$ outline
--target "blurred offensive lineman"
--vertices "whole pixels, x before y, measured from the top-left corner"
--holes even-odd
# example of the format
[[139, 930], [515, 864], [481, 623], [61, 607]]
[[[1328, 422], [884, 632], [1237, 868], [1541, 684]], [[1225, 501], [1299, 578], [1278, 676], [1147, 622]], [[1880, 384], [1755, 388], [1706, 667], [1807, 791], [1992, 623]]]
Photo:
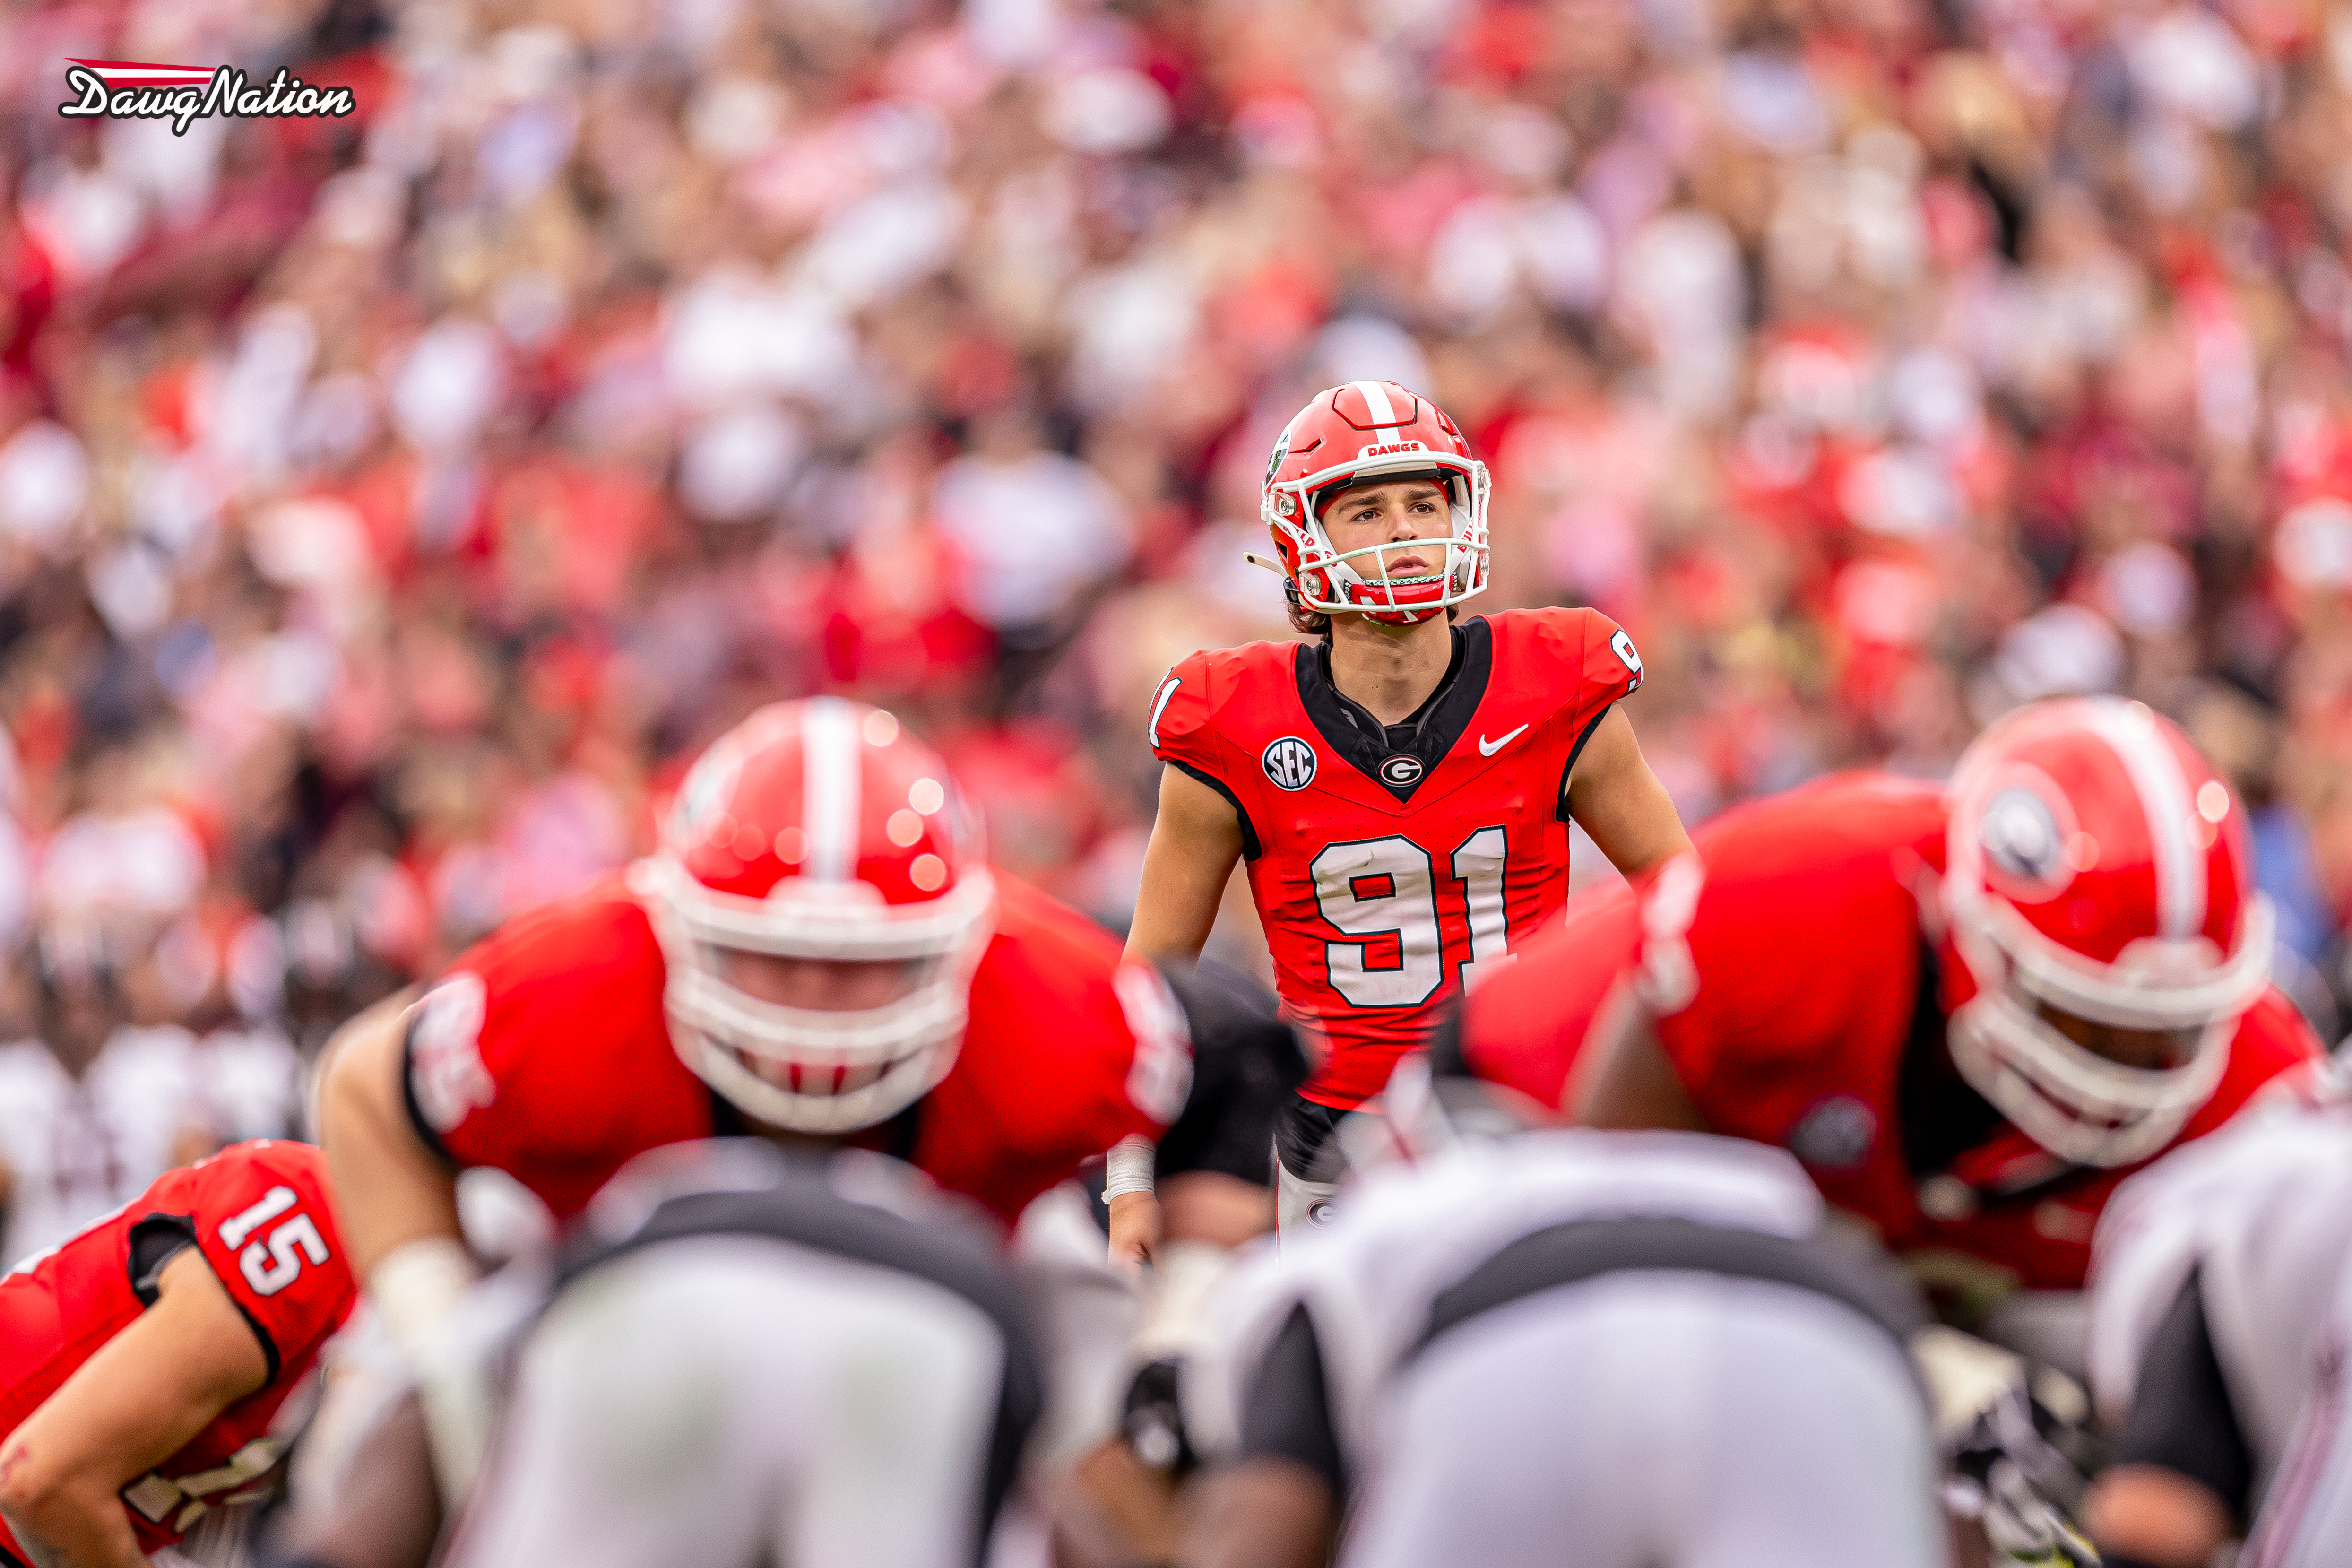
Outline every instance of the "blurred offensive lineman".
[[[2352, 1105], [2335, 1096], [2318, 1103], [2287, 1101], [2257, 1109], [2219, 1133], [2173, 1152], [2120, 1187], [2100, 1222], [2092, 1268], [2089, 1366], [2102, 1414], [2117, 1433], [2109, 1468], [2094, 1486], [2084, 1520], [2110, 1568], [2203, 1568], [2275, 1496], [2269, 1520], [2312, 1514], [2315, 1478], [2326, 1462], [2311, 1450], [2301, 1466], [2285, 1458], [2299, 1412], [2341, 1395], [2327, 1387], [2332, 1319], [2352, 1247]], [[2283, 1552], [2294, 1528], [2271, 1523], [2273, 1550]], [[2306, 1561], [2346, 1561], [2352, 1537], [2339, 1538], [2332, 1554]]]
[[1279, 1099], [1304, 1071], [1286, 1029], [1261, 1026], [1189, 1026], [1169, 984], [1079, 916], [980, 862], [961, 803], [940, 758], [883, 711], [823, 697], [764, 708], [712, 745], [685, 779], [656, 854], [608, 883], [513, 921], [456, 963], [415, 1007], [355, 1019], [325, 1073], [321, 1123], [353, 1258], [394, 1337], [418, 1357], [446, 1489], [459, 1492], [479, 1450], [478, 1403], [436, 1377], [429, 1342], [472, 1276], [453, 1200], [455, 1172], [477, 1164], [505, 1169], [568, 1221], [627, 1159], [661, 1144], [751, 1131], [828, 1142], [855, 1140], [905, 1159], [1006, 1223], [1090, 1155], [1129, 1134], [1158, 1138], [1163, 1171], [1228, 1173], [1205, 1205], [1233, 1240], [1262, 1226], [1265, 1138]]
[[286, 1444], [273, 1431], [281, 1407], [310, 1381], [321, 1346], [351, 1313], [355, 1287], [327, 1195], [323, 1157], [307, 1144], [258, 1140], [164, 1174], [128, 1205], [0, 1279], [0, 1563], [9, 1568], [137, 1568], [215, 1509], [268, 1493]]
[[[891, 1161], [861, 1150], [818, 1153], [740, 1139], [674, 1145], [637, 1157], [594, 1198], [558, 1268], [519, 1266], [469, 1301], [465, 1317], [501, 1371], [496, 1435], [480, 1479], [436, 1560], [450, 1568], [636, 1568], [650, 1563], [792, 1563], [796, 1568], [966, 1568], [982, 1560], [1043, 1403], [1045, 1367], [1025, 1307], [984, 1218]], [[376, 1428], [345, 1483], [278, 1543], [288, 1568], [423, 1568], [438, 1513], [422, 1427], [412, 1407]]]
[[1230, 1277], [1212, 1315], [1227, 1331], [1187, 1390], [1195, 1436], [1221, 1457], [1204, 1485], [1193, 1563], [1203, 1568], [1318, 1568], [1345, 1520], [1341, 1568], [1475, 1563], [1483, 1568], [1718, 1568], [1756, 1563], [1926, 1568], [1948, 1560], [1927, 1398], [1906, 1351], [1927, 1315], [1889, 1264], [1822, 1237], [1822, 1203], [1794, 1160], [1752, 1143], [1686, 1134], [1547, 1131], [1452, 1151], [1414, 1168], [1385, 1168], [1350, 1189], [1334, 1221]]
[[1832, 1205], [1865, 1221], [1964, 1317], [2015, 1289], [2079, 1290], [2100, 1210], [2125, 1174], [2175, 1143], [2212, 1131], [2271, 1081], [2319, 1058], [2319, 1042], [2268, 977], [2268, 902], [2251, 891], [2242, 807], [2182, 732], [2139, 704], [2096, 698], [2040, 703], [2005, 718], [1970, 745], [1946, 793], [1880, 774], [1843, 774], [1721, 816], [1641, 897], [1615, 889], [1579, 900], [1515, 970], [1470, 997], [1437, 1056], [1597, 1126], [1711, 1130], [1789, 1148]]
[[[2305, 1393], [2285, 1452], [2279, 1459], [2252, 1534], [2238, 1562], [2244, 1568], [2335, 1568], [2352, 1559], [2352, 1421], [2347, 1421], [2347, 1401], [2352, 1401], [2352, 1268], [2339, 1268], [2326, 1310], [2312, 1331], [2302, 1366]], [[2124, 1568], [2165, 1564], [2173, 1559], [2154, 1555], [2116, 1559]]]
[[[1320, 644], [1265, 642], [1195, 654], [1175, 666], [1154, 696], [1148, 739], [1166, 766], [1129, 947], [1135, 954], [1191, 959], [1202, 948], [1235, 860], [1244, 858], [1286, 1011], [1321, 1030], [1330, 1052], [1285, 1118], [1278, 1139], [1278, 1210], [1286, 1231], [1329, 1195], [1330, 1184], [1304, 1179], [1337, 1118], [1380, 1091], [1400, 1055], [1425, 1042], [1446, 1000], [1495, 972], [1567, 898], [1570, 819], [1579, 822], [1621, 870], [1635, 877], [1689, 846], [1676, 815], [1615, 704], [1640, 685], [1641, 662], [1627, 634], [1592, 609], [1509, 611], [1453, 624], [1456, 606], [1487, 586], [1487, 470], [1436, 405], [1392, 382], [1358, 381], [1322, 392], [1286, 426], [1269, 460], [1263, 504], [1299, 631], [1322, 633]], [[1114, 1214], [1114, 1251], [1148, 1245], [1149, 1205], [1136, 1201]]]

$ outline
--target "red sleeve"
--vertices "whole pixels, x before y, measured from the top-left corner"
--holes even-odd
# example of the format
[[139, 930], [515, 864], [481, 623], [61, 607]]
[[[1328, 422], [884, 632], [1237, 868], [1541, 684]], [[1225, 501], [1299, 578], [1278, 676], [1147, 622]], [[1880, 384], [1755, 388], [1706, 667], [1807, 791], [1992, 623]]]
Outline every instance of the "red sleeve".
[[1255, 860], [1263, 849], [1245, 803], [1244, 767], [1256, 766], [1255, 759], [1238, 756], [1214, 721], [1218, 708], [1231, 694], [1232, 680], [1226, 662], [1216, 657], [1221, 650], [1203, 650], [1192, 655], [1173, 666], [1154, 693], [1146, 736], [1156, 756], [1213, 788], [1234, 805], [1242, 827], [1244, 858]]
[[411, 1113], [421, 1134], [457, 1166], [491, 1165], [515, 1175], [562, 1216], [575, 1213], [621, 1163], [656, 1144], [712, 1135], [709, 1094], [671, 1050], [662, 1001], [665, 973], [656, 942], [642, 910], [616, 881], [515, 920], [460, 958], [418, 1005], [411, 1018], [404, 1074]]
[[1571, 896], [1559, 920], [1519, 951], [1515, 961], [1464, 997], [1458, 1023], [1462, 1066], [1473, 1076], [1528, 1096], [1548, 1110], [1565, 1111], [1569, 1082], [1590, 1030], [1610, 990], [1635, 956], [1639, 931], [1633, 888], [1616, 880]]
[[943, 1185], [979, 1199], [1009, 1221], [1038, 1194], [1130, 1133], [1155, 1136], [1184, 1108], [1193, 1064], [1183, 1016], [1155, 969], [1123, 962], [1117, 941], [1084, 917], [1012, 878], [1001, 876], [999, 930], [973, 980], [967, 1037], [951, 1070], [925, 1100], [914, 1162]]
[[310, 1144], [258, 1140], [233, 1146], [194, 1168], [194, 1230], [197, 1246], [263, 1343], [273, 1382], [284, 1368], [299, 1366], [342, 1323], [354, 1299], [354, 1285], [329, 1199], [322, 1153]]
[[1509, 625], [1510, 647], [1507, 654], [1515, 679], [1539, 680], [1554, 702], [1548, 728], [1563, 756], [1557, 810], [1567, 820], [1567, 784], [1583, 748], [1610, 708], [1640, 685], [1640, 659], [1629, 636], [1609, 616], [1587, 607], [1504, 612], [1493, 621]]

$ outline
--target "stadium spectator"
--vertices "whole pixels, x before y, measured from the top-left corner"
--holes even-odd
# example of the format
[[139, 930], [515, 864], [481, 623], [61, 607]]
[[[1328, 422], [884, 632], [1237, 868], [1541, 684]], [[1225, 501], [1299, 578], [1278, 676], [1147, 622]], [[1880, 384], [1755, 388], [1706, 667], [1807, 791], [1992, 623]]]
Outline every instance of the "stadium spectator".
[[[6, 15], [0, 237], [0, 940], [21, 919], [61, 952], [121, 916], [147, 942], [186, 921], [179, 1025], [278, 1028], [304, 1051], [352, 1009], [438, 965], [509, 910], [567, 890], [640, 851], [680, 760], [761, 700], [830, 689], [896, 704], [957, 761], [1011, 866], [1117, 923], [1129, 909], [1154, 784], [1140, 731], [1155, 679], [1191, 648], [1284, 633], [1278, 584], [1246, 564], [1263, 455], [1289, 410], [1334, 380], [1391, 375], [1442, 400], [1495, 468], [1493, 589], [1478, 607], [1591, 602], [1629, 627], [1645, 657], [1641, 732], [1685, 819], [1851, 763], [1938, 775], [1980, 726], [2020, 700], [2071, 689], [2128, 692], [2191, 724], [2260, 814], [2258, 877], [2284, 910], [2282, 978], [2324, 1028], [2338, 1016], [2352, 875], [2352, 278], [2338, 149], [2352, 118], [2352, 34], [2321, 9], [2276, 5], [1400, 0], [1336, 9], [1296, 0], [943, 0], [400, 7], [299, 0], [274, 7], [40, 6]], [[67, 57], [233, 62], [355, 87], [348, 121], [80, 121], [57, 115]]]

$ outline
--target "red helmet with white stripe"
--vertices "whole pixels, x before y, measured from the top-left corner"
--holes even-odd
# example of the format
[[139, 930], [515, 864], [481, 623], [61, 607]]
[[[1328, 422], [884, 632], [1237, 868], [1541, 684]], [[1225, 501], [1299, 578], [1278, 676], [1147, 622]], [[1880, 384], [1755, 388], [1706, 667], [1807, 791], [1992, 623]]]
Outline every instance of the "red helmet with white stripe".
[[[1488, 474], [1454, 423], [1434, 403], [1391, 381], [1356, 381], [1321, 392], [1286, 426], [1269, 458], [1262, 507], [1293, 594], [1303, 607], [1322, 614], [1364, 613], [1370, 620], [1393, 625], [1413, 625], [1486, 589], [1488, 574]], [[1451, 522], [1444, 572], [1409, 578], [1389, 578], [1383, 552], [1396, 546], [1385, 543], [1337, 552], [1321, 521], [1325, 507], [1350, 487], [1414, 479], [1427, 479], [1446, 491]]]
[[[843, 1132], [885, 1121], [938, 1083], [952, 1066], [966, 1028], [971, 979], [992, 931], [996, 895], [968, 813], [940, 758], [885, 711], [835, 698], [818, 698], [764, 707], [712, 744], [689, 770], [663, 826], [660, 848], [631, 872], [666, 952], [666, 1003], [674, 1045], [688, 1067], [746, 1113], [773, 1126], [808, 1132]], [[738, 984], [745, 953], [824, 963], [904, 966], [883, 1004], [843, 1011], [778, 1005]]]
[[[2211, 1094], [2224, 1069], [2234, 1024], [2267, 984], [2273, 921], [2267, 900], [2252, 890], [2242, 809], [2227, 784], [2179, 728], [2136, 702], [2100, 698], [2062, 700], [2025, 707], [1988, 730], [1964, 754], [1951, 785], [1943, 904], [1954, 943], [1977, 988], [1952, 1016], [1949, 1038], [1957, 1067], [2010, 1121], [2063, 1159], [2095, 1165], [2129, 1164], [2163, 1148]], [[2077, 1042], [2107, 1032], [2172, 1037], [2174, 1059], [2163, 1065], [2128, 1065]]]

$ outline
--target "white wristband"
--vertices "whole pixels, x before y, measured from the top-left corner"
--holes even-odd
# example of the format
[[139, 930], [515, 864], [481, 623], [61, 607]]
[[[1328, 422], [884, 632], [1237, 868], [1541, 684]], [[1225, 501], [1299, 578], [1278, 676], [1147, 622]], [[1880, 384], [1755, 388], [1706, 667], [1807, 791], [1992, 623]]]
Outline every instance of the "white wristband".
[[1130, 1193], [1153, 1193], [1156, 1147], [1152, 1141], [1139, 1135], [1130, 1135], [1116, 1143], [1106, 1154], [1106, 1174], [1103, 1191], [1105, 1202]]
[[452, 1354], [446, 1331], [480, 1273], [469, 1251], [455, 1237], [431, 1237], [405, 1242], [385, 1256], [370, 1273], [367, 1286], [390, 1333], [415, 1376], [436, 1473], [447, 1509], [467, 1496], [487, 1447], [491, 1416], [489, 1387]]

